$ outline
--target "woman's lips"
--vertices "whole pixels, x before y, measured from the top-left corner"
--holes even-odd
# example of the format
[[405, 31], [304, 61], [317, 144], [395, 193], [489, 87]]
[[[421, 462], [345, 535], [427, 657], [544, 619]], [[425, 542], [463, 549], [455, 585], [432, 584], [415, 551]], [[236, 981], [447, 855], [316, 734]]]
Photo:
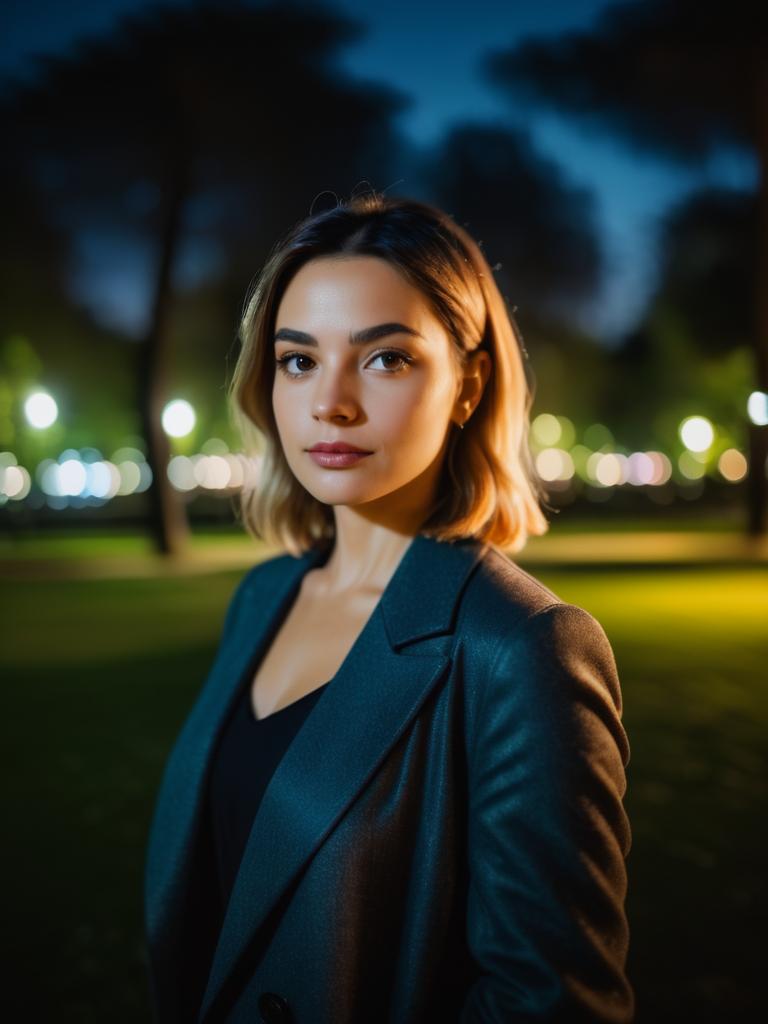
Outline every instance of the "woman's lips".
[[343, 468], [354, 465], [373, 453], [367, 452], [339, 451], [341, 452], [325, 451], [315, 449], [308, 452], [308, 453], [315, 463], [325, 468]]

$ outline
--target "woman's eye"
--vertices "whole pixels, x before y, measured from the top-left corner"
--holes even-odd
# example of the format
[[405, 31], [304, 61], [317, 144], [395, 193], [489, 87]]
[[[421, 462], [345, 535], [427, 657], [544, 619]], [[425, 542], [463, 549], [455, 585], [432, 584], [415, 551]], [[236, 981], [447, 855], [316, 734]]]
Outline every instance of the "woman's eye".
[[386, 360], [393, 359], [397, 361], [395, 366], [390, 365], [384, 368], [392, 372], [400, 372], [406, 365], [410, 365], [413, 361], [410, 356], [395, 350], [386, 350], [375, 355], [372, 361], [380, 359]]
[[302, 360], [312, 362], [311, 358], [305, 354], [297, 353], [288, 353], [276, 359], [279, 370], [289, 376], [294, 377], [303, 375], [303, 371], [294, 371], [288, 369], [288, 364], [294, 360]]

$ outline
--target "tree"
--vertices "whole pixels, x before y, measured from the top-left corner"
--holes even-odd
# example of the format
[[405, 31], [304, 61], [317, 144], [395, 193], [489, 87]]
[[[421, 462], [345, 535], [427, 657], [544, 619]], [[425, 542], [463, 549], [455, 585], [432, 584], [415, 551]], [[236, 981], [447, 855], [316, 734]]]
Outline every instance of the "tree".
[[[139, 358], [138, 399], [153, 481], [151, 491], [151, 523], [159, 550], [167, 554], [183, 550], [187, 529], [184, 509], [165, 474], [170, 446], [159, 421], [168, 388], [168, 342], [175, 274], [195, 199], [216, 199], [230, 218], [236, 209], [243, 231], [250, 231], [255, 252], [276, 229], [309, 212], [307, 206], [323, 186], [351, 188], [371, 170], [386, 176], [396, 144], [390, 122], [405, 100], [391, 90], [342, 79], [330, 64], [338, 49], [361, 34], [362, 26], [318, 5], [276, 4], [255, 8], [237, 0], [208, 1], [186, 6], [155, 7], [125, 20], [108, 36], [81, 41], [70, 56], [41, 59], [36, 81], [13, 83], [4, 102], [1, 118], [22, 157], [26, 157], [53, 205], [74, 230], [109, 224], [150, 234], [156, 241], [153, 299]], [[158, 200], [137, 217], [128, 200], [138, 187]]]
[[431, 196], [481, 241], [491, 264], [497, 267], [497, 281], [516, 306], [535, 310], [540, 315], [561, 313], [594, 292], [601, 271], [601, 255], [593, 222], [592, 195], [567, 183], [557, 164], [536, 153], [525, 134], [497, 126], [469, 124], [453, 128], [424, 165], [423, 174]]
[[[605, 10], [591, 31], [570, 33], [556, 40], [529, 40], [510, 51], [491, 53], [485, 71], [492, 82], [512, 95], [523, 92], [610, 131], [640, 150], [655, 152], [674, 160], [696, 162], [726, 143], [747, 147], [756, 154], [760, 168], [759, 205], [759, 252], [752, 278], [756, 326], [753, 344], [756, 387], [768, 392], [768, 115], [768, 13], [745, 0], [674, 0], [635, 0]], [[753, 534], [766, 532], [766, 458], [768, 454], [768, 428], [750, 426], [750, 495], [748, 529]]]

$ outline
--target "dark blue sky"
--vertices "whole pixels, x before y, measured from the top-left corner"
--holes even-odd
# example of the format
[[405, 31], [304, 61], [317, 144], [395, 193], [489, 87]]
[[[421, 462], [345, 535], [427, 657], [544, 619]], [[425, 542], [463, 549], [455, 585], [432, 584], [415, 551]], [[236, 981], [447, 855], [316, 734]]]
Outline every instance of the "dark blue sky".
[[[333, 5], [369, 25], [368, 34], [347, 48], [339, 63], [352, 76], [386, 82], [413, 96], [413, 106], [401, 116], [400, 126], [414, 145], [430, 145], [454, 122], [462, 120], [524, 124], [540, 152], [560, 163], [569, 180], [594, 192], [598, 222], [609, 268], [602, 291], [587, 315], [586, 326], [609, 339], [630, 325], [643, 304], [653, 280], [654, 238], [659, 216], [692, 189], [709, 183], [753, 188], [757, 169], [747, 155], [725, 152], [696, 169], [685, 169], [633, 153], [606, 135], [590, 134], [583, 125], [534, 107], [515, 115], [479, 75], [480, 60], [488, 50], [514, 44], [529, 35], [557, 34], [567, 29], [589, 26], [602, 9], [616, 5], [616, 0], [479, 0], [455, 3], [450, 0], [334, 0]], [[41, 0], [21, 0], [3, 4], [0, 25], [0, 68], [22, 72], [31, 53], [65, 50], [76, 36], [108, 29], [119, 15], [147, 5], [147, 0], [72, 0], [66, 3]], [[110, 282], [101, 273], [89, 286], [101, 291], [102, 302], [109, 294]], [[125, 273], [115, 294], [126, 288]], [[88, 273], [80, 277], [88, 293]], [[381, 189], [391, 183], [372, 180]], [[407, 191], [407, 182], [401, 182], [397, 190]]]

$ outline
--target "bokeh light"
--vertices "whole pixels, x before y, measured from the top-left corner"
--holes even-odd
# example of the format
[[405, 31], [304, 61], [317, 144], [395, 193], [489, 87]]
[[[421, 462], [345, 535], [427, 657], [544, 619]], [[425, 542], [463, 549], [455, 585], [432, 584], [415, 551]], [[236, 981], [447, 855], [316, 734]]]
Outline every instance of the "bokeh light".
[[177, 399], [170, 402], [164, 407], [161, 418], [162, 426], [165, 432], [171, 437], [180, 438], [189, 435], [194, 428], [196, 421], [196, 414], [191, 404], [184, 399]]
[[752, 423], [758, 426], [764, 426], [768, 425], [768, 393], [760, 391], [754, 391], [749, 396], [747, 402], [747, 413], [749, 418]]
[[38, 391], [29, 395], [24, 404], [24, 413], [28, 423], [35, 429], [44, 429], [52, 425], [58, 417], [58, 406], [52, 396], [46, 392]]
[[706, 418], [702, 416], [687, 417], [680, 425], [679, 434], [686, 448], [691, 452], [705, 452], [710, 448], [714, 440], [715, 433], [712, 423]]
[[562, 431], [561, 425], [557, 417], [548, 413], [543, 413], [535, 417], [531, 424], [531, 432], [533, 440], [540, 446], [544, 448], [554, 446], [559, 442]]
[[748, 463], [746, 457], [736, 449], [730, 448], [723, 452], [720, 456], [717, 463], [718, 469], [723, 478], [730, 482], [738, 482], [746, 477], [748, 470]]
[[573, 460], [568, 452], [559, 448], [547, 448], [538, 453], [535, 462], [537, 472], [541, 479], [548, 482], [571, 480], [575, 473], [575, 469]]

